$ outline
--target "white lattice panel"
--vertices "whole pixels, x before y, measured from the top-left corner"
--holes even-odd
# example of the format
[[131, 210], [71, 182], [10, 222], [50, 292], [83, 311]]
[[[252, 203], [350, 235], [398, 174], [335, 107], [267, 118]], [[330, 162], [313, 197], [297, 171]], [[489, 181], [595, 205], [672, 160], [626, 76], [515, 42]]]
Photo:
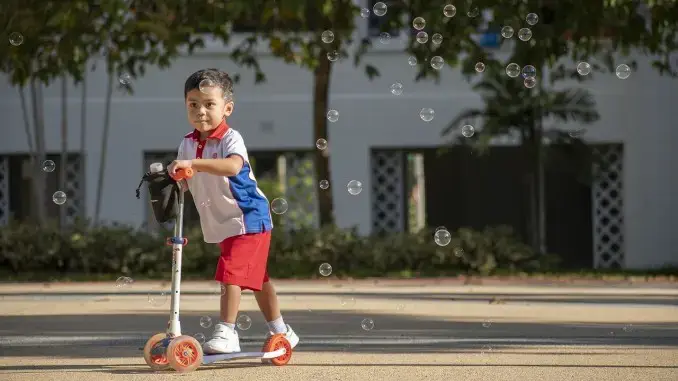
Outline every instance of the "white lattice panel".
[[66, 205], [64, 218], [67, 225], [73, 224], [77, 218], [84, 216], [84, 195], [83, 184], [85, 183], [83, 166], [84, 158], [79, 154], [72, 154], [67, 157], [65, 168], [60, 169], [66, 171], [66, 182], [64, 191], [67, 195], [69, 201]]
[[404, 152], [400, 151], [373, 151], [371, 157], [372, 181], [372, 228], [375, 233], [382, 232], [402, 232], [406, 230], [406, 218], [405, 172], [406, 161]]
[[624, 268], [624, 226], [623, 203], [623, 146], [617, 145], [595, 148], [595, 153], [600, 164], [592, 188], [592, 194], [594, 261], [594, 268]]
[[0, 225], [4, 225], [9, 223], [10, 216], [9, 183], [9, 159], [5, 156], [0, 156]]
[[312, 152], [304, 153], [289, 153], [285, 154], [286, 171], [285, 186], [285, 198], [288, 202], [288, 211], [285, 213], [283, 221], [287, 229], [298, 229], [304, 227], [316, 227], [319, 225], [318, 216], [318, 204], [317, 191], [318, 183], [315, 179], [315, 172], [314, 157]]

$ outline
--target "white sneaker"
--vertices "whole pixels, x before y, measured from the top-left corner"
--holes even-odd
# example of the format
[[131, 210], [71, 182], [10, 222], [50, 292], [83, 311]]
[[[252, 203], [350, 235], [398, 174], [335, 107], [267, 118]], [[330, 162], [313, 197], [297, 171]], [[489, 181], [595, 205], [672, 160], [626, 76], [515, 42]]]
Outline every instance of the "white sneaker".
[[241, 351], [239, 343], [239, 337], [237, 332], [224, 324], [218, 322], [215, 326], [214, 332], [210, 340], [203, 344], [203, 352], [207, 354], [221, 354], [239, 352]]
[[[285, 334], [285, 336], [292, 348], [296, 347], [299, 342], [299, 338], [296, 334], [288, 324], [286, 324], [287, 331]], [[266, 342], [272, 335], [273, 337], [274, 333], [269, 331], [266, 336]]]

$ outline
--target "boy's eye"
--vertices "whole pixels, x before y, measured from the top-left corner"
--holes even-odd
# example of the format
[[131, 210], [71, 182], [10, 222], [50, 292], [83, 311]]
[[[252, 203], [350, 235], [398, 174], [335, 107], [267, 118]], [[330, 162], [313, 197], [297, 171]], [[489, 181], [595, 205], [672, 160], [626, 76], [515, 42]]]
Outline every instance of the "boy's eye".
[[209, 104], [208, 102], [208, 107], [212, 107], [216, 104], [211, 102]]

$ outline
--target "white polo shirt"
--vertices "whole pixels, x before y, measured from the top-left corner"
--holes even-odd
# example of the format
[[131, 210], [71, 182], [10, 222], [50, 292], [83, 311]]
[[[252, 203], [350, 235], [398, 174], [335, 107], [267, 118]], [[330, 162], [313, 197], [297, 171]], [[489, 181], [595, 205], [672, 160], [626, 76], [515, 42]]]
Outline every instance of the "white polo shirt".
[[231, 128], [223, 121], [203, 142], [198, 131], [193, 131], [185, 136], [179, 147], [177, 160], [190, 160], [196, 158], [214, 159], [225, 158], [231, 155], [238, 155], [242, 157], [244, 164], [240, 172], [235, 176], [228, 177], [215, 175], [198, 171], [188, 182], [188, 186], [198, 211], [205, 243], [218, 243], [229, 237], [251, 233], [258, 233], [271, 230], [273, 226], [268, 201], [263, 192], [259, 189], [248, 158], [248, 154], [242, 137], [239, 132]]

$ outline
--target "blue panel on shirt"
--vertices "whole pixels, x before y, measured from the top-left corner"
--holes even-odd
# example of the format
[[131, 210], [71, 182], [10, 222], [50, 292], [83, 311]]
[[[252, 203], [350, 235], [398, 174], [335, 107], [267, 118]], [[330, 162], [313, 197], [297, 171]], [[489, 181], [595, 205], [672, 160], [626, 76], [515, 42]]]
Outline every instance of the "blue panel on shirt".
[[249, 163], [245, 162], [240, 172], [235, 176], [228, 177], [230, 189], [239, 207], [243, 213], [246, 233], [256, 233], [272, 230], [272, 222], [269, 207], [268, 200], [257, 191], [257, 182], [250, 177], [251, 169]]

